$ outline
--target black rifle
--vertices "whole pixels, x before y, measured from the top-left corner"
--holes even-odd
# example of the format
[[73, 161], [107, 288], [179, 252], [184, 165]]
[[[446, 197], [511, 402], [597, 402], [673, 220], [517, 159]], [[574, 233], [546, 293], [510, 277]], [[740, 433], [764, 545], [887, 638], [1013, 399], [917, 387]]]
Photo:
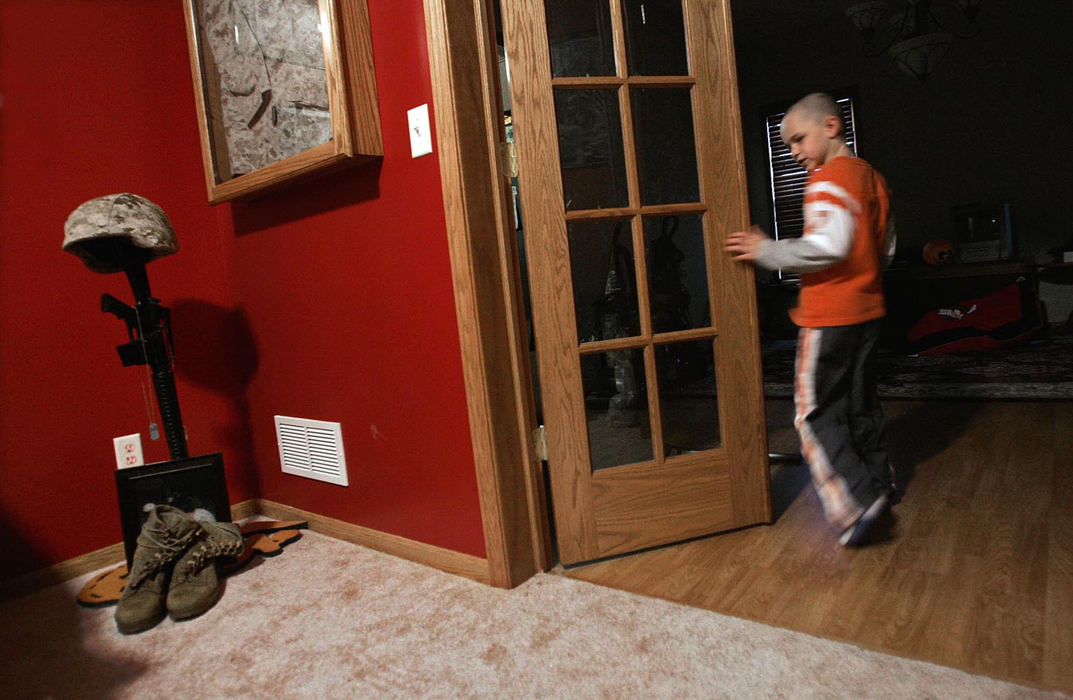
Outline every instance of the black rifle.
[[171, 459], [180, 459], [188, 457], [185, 433], [181, 417], [172, 364], [173, 348], [171, 343], [170, 312], [152, 297], [143, 259], [133, 256], [126, 256], [123, 268], [134, 293], [135, 306], [131, 307], [108, 293], [101, 296], [101, 311], [115, 315], [126, 323], [129, 341], [116, 347], [123, 366], [148, 364], [152, 372], [154, 387]]

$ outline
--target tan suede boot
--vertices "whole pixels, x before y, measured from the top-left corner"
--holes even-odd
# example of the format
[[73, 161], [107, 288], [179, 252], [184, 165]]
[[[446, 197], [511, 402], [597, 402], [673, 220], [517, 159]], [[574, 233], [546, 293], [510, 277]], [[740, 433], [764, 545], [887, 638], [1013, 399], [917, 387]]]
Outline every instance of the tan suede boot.
[[131, 568], [115, 613], [117, 628], [123, 634], [134, 634], [153, 627], [165, 616], [165, 600], [172, 565], [203, 533], [202, 527], [184, 512], [166, 505], [153, 506], [139, 534]]
[[195, 617], [209, 610], [218, 600], [223, 590], [216, 571], [216, 558], [224, 556], [236, 556], [242, 553], [245, 543], [238, 526], [230, 522], [198, 521], [206, 536], [188, 549], [174, 566], [166, 598], [166, 609], [172, 619], [179, 620]]

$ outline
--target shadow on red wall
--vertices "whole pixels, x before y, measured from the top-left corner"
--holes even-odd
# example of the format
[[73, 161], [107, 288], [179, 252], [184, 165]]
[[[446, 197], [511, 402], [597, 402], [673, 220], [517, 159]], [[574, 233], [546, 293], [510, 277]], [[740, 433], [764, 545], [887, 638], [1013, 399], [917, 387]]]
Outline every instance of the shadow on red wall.
[[[249, 322], [244, 311], [236, 308], [229, 309], [201, 299], [179, 299], [171, 305], [172, 325], [176, 350], [175, 371], [177, 377], [222, 397], [232, 404], [232, 421], [216, 426], [215, 440], [221, 446], [230, 447], [236, 454], [249, 455], [253, 449], [246, 389], [258, 370], [259, 354]], [[259, 493], [255, 469], [226, 465], [230, 493]]]
[[343, 209], [362, 202], [380, 199], [379, 178], [383, 160], [377, 159], [329, 175], [290, 185], [285, 190], [270, 192], [258, 197], [232, 202], [231, 207], [235, 235], [241, 236], [290, 223], [303, 221], [322, 213]]

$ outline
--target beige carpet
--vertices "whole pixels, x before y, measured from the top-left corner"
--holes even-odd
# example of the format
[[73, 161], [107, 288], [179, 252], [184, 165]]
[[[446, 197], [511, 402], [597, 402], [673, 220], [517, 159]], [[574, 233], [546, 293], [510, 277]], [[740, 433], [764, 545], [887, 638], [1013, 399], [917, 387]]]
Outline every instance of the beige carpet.
[[78, 608], [73, 598], [87, 577], [0, 605], [0, 698], [198, 697], [205, 698], [533, 697], [548, 698], [1024, 698], [1063, 697], [927, 663], [887, 656], [839, 643], [552, 575], [539, 575], [513, 591], [502, 591], [311, 532], [280, 554], [232, 577], [219, 604], [201, 618], [179, 623], [168, 620], [140, 635], [125, 638], [115, 631], [112, 608]]

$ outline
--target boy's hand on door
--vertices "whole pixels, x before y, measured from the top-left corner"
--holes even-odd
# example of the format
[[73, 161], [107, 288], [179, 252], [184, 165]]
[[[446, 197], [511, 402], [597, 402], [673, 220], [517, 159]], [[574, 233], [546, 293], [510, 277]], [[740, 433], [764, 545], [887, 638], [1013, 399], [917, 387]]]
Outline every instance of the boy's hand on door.
[[724, 250], [729, 253], [734, 261], [745, 262], [753, 262], [758, 258], [760, 250], [770, 239], [759, 227], [754, 225], [748, 230], [729, 233], [724, 244]]

